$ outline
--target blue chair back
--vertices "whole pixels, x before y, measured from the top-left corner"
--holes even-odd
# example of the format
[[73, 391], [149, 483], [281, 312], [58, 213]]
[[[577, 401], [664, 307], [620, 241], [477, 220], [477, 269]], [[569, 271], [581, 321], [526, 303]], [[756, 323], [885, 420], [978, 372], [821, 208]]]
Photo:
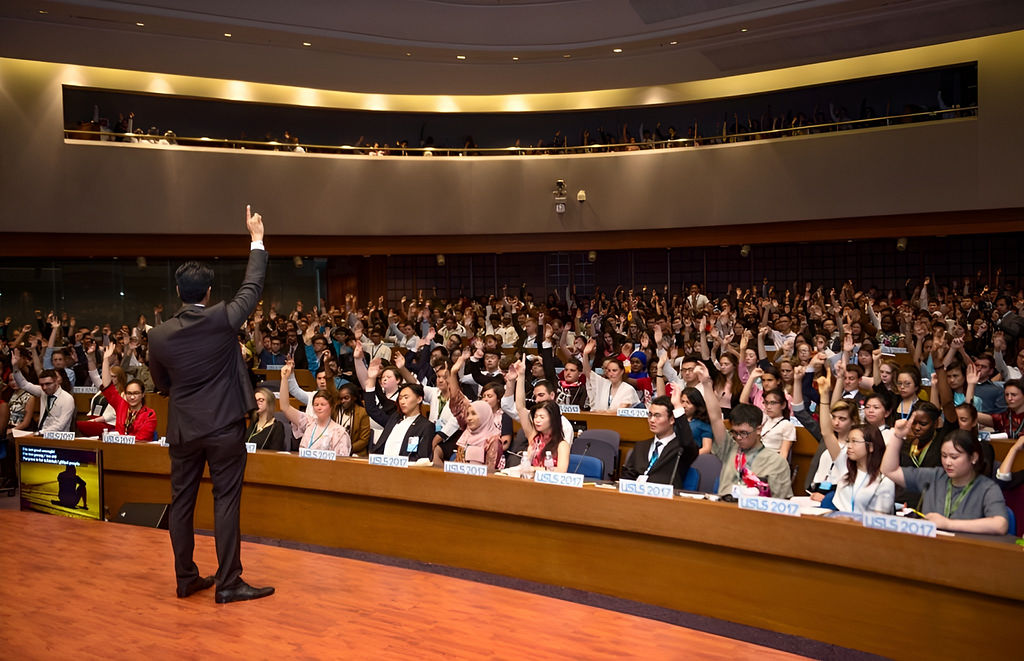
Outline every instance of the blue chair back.
[[704, 493], [708, 493], [717, 494], [718, 488], [718, 480], [720, 476], [722, 468], [722, 463], [714, 454], [699, 455], [692, 465], [690, 470], [696, 470], [699, 474], [699, 483], [694, 489], [687, 489]]
[[682, 489], [685, 491], [697, 491], [700, 483], [700, 474], [692, 465], [688, 470], [686, 475], [683, 480]]
[[1013, 536], [1017, 536], [1017, 532], [1016, 521], [1014, 511], [1007, 506], [1006, 509], [1008, 516], [1009, 525], [1008, 530], [1008, 534]]
[[571, 454], [569, 458], [568, 472], [583, 474], [585, 478], [602, 479], [605, 471], [604, 464], [601, 460], [596, 457]]

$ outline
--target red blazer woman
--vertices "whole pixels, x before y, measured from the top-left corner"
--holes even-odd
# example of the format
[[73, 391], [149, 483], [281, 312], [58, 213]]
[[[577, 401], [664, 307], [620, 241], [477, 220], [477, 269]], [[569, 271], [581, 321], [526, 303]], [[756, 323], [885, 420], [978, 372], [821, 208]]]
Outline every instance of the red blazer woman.
[[152, 442], [156, 439], [157, 415], [154, 410], [144, 405], [136, 412], [132, 413], [128, 403], [117, 390], [115, 384], [111, 383], [102, 392], [110, 405], [116, 410], [116, 430], [118, 434], [131, 435], [135, 436], [138, 442]]

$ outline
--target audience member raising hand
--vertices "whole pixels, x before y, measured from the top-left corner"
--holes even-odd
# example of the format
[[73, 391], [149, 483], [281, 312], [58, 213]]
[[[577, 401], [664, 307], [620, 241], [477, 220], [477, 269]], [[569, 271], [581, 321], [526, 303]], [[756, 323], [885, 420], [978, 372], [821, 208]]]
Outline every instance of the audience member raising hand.
[[313, 397], [312, 406], [313, 414], [299, 411], [291, 405], [287, 385], [294, 368], [293, 362], [289, 361], [282, 367], [279, 400], [281, 410], [292, 424], [293, 435], [301, 438], [300, 449], [321, 450], [332, 450], [339, 456], [348, 456], [351, 452], [351, 440], [346, 430], [332, 419], [333, 403], [327, 391], [319, 390]]

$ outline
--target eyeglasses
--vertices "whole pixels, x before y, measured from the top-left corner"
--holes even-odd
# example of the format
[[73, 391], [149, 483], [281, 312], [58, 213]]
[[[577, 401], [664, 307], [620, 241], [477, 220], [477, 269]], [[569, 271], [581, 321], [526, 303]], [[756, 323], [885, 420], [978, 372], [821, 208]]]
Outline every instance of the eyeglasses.
[[131, 396], [141, 396], [143, 393], [140, 391], [125, 391], [125, 394]]
[[781, 405], [782, 402], [777, 400], [766, 400], [764, 401], [765, 405]]
[[862, 439], [860, 440], [848, 439], [847, 444], [859, 445], [860, 444], [866, 444], [869, 442], [866, 440]]
[[756, 432], [753, 431], [733, 431], [732, 436], [737, 439], [745, 439], [749, 437]]

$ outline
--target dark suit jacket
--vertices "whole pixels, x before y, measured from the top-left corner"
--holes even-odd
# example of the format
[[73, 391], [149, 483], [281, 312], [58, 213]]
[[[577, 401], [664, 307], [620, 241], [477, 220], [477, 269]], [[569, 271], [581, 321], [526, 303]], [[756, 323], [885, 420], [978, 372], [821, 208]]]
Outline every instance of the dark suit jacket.
[[268, 256], [266, 250], [252, 250], [250, 256], [243, 284], [231, 301], [218, 303], [207, 308], [186, 304], [171, 318], [152, 329], [149, 335], [149, 369], [157, 389], [170, 396], [166, 437], [169, 444], [183, 443], [206, 436], [212, 432], [245, 418], [255, 407], [253, 389], [238, 342], [237, 330], [254, 310], [262, 291]]
[[[432, 457], [432, 441], [435, 435], [435, 425], [422, 415], [418, 415], [408, 430], [403, 440], [399, 454], [408, 457], [411, 461]], [[387, 439], [396, 425], [403, 420], [403, 415], [400, 410], [390, 415], [384, 412], [378, 404], [376, 393], [370, 392], [365, 395], [366, 413], [375, 421], [382, 426], [383, 430], [376, 442], [371, 442], [369, 448], [369, 454], [383, 454]], [[418, 438], [418, 444], [415, 451], [409, 452], [409, 442], [411, 438]]]
[[[682, 489], [683, 481], [689, 468], [699, 455], [699, 449], [694, 441], [686, 415], [679, 415], [674, 422], [675, 438], [662, 448], [656, 461], [647, 474], [649, 483], [669, 484], [676, 463], [677, 455], [682, 452], [675, 475], [674, 485], [675, 489]], [[645, 473], [648, 467], [648, 457], [654, 438], [636, 444], [630, 457], [621, 470], [621, 477], [632, 480]]]

